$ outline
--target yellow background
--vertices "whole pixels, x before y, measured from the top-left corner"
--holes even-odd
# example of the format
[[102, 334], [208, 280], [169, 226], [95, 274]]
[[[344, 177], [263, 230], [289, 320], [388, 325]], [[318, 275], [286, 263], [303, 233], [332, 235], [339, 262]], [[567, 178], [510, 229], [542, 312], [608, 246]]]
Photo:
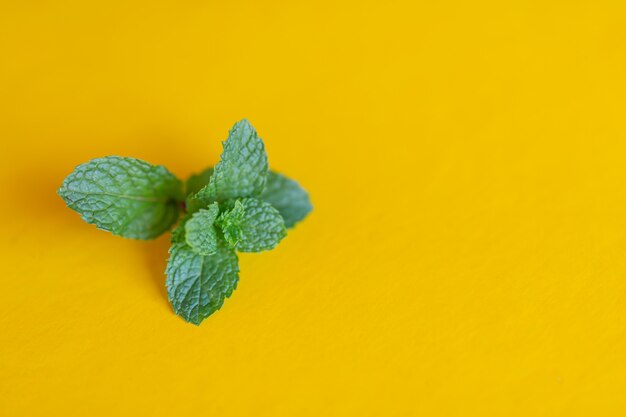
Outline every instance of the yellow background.
[[[626, 414], [626, 7], [622, 1], [325, 1], [267, 1], [90, 2], [67, 3], [2, 1], [0, 16], [0, 203], [2, 273], [0, 291], [0, 415], [5, 416], [526, 416], [620, 416]], [[216, 161], [230, 125], [248, 117], [264, 138], [272, 167], [299, 180], [310, 192], [316, 211], [273, 252], [241, 255], [241, 284], [223, 309], [196, 328], [172, 314], [163, 285], [169, 237], [148, 242], [123, 240], [83, 223], [54, 193], [73, 167], [94, 157], [117, 154], [163, 164], [182, 178]]]

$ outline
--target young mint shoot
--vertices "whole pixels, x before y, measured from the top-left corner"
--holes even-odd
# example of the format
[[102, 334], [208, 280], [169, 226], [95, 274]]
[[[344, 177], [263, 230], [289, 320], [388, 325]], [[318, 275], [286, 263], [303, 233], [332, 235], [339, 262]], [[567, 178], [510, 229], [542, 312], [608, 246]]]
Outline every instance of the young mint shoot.
[[135, 158], [112, 156], [94, 159], [77, 167], [64, 181], [58, 192], [68, 207], [78, 212], [84, 221], [119, 236], [134, 239], [153, 239], [169, 230], [178, 222], [171, 236], [170, 256], [166, 270], [166, 283], [169, 300], [175, 312], [188, 322], [198, 325], [221, 307], [237, 286], [239, 274], [237, 252], [258, 252], [273, 249], [287, 235], [287, 230], [306, 217], [312, 208], [308, 194], [297, 182], [268, 169], [268, 161], [263, 142], [249, 121], [243, 120], [234, 125], [224, 143], [220, 161], [213, 167], [190, 177], [185, 184], [162, 166], [155, 166]]

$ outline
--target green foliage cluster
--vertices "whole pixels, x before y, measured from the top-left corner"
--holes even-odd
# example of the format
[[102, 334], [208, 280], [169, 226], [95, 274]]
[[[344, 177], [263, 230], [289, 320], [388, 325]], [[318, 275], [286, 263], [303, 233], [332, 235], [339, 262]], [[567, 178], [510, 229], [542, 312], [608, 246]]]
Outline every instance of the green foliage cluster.
[[286, 236], [287, 230], [303, 219], [312, 209], [308, 194], [295, 181], [268, 169], [268, 161], [263, 142], [249, 121], [243, 120], [234, 125], [224, 143], [220, 160], [215, 166], [191, 177], [184, 183], [162, 166], [155, 166], [135, 158], [113, 156], [95, 159], [79, 166], [65, 179], [58, 193], [70, 208], [78, 212], [86, 222], [119, 236], [135, 239], [152, 239], [169, 230], [178, 222], [172, 233], [170, 255], [166, 271], [168, 296], [175, 312], [189, 322], [197, 325], [220, 308], [237, 286], [239, 271], [237, 252], [258, 252], [272, 249]]

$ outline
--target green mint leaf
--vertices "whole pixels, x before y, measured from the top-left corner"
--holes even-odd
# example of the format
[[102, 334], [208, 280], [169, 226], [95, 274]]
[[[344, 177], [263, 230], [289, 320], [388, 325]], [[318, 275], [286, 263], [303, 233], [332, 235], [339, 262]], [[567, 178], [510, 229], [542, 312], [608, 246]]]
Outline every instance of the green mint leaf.
[[[243, 207], [243, 214], [237, 223], [233, 220], [237, 217], [234, 215], [229, 219], [234, 221], [232, 227], [238, 227], [237, 238], [234, 244], [235, 249], [242, 252], [258, 252], [273, 249], [286, 235], [286, 230], [284, 221], [279, 212], [267, 202], [253, 198], [246, 198], [239, 200]], [[222, 227], [224, 220], [222, 219], [217, 223]], [[231, 211], [236, 210], [236, 203], [235, 203]]]
[[236, 200], [231, 210], [226, 211], [221, 214], [217, 221], [218, 224], [222, 230], [225, 240], [234, 248], [242, 238], [242, 230], [241, 225], [243, 221], [245, 212], [244, 206], [240, 200]]
[[209, 183], [211, 176], [213, 175], [214, 169], [213, 167], [209, 167], [201, 172], [196, 174], [191, 175], [186, 182], [186, 188], [185, 193], [187, 196], [194, 195]]
[[64, 181], [57, 192], [70, 208], [78, 212], [86, 223], [94, 224], [101, 229], [126, 238], [143, 239], [155, 238], [169, 229], [177, 221], [179, 210], [179, 203], [183, 198], [181, 182], [163, 166], [155, 166], [138, 159], [112, 156], [92, 160], [77, 167]]
[[206, 205], [214, 201], [222, 201], [233, 198], [255, 196], [261, 193], [265, 186], [268, 169], [267, 157], [262, 139], [258, 137], [257, 132], [246, 119], [236, 123], [230, 131], [227, 139], [223, 144], [223, 151], [211, 177], [208, 185], [203, 188], [195, 195], [195, 199], [199, 201], [200, 205]]
[[210, 255], [216, 252], [218, 241], [217, 229], [214, 227], [214, 223], [219, 213], [218, 203], [213, 203], [206, 209], [201, 209], [193, 214], [191, 218], [185, 223], [185, 235], [186, 243], [196, 252], [201, 255]]
[[266, 186], [259, 198], [269, 203], [279, 211], [284, 220], [286, 228], [290, 228], [300, 221], [304, 219], [313, 208], [307, 192], [295, 181], [281, 174], [271, 171], [268, 175]]
[[174, 243], [170, 250], [170, 256], [166, 271], [167, 278], [166, 283], [169, 299], [175, 312], [189, 322], [198, 325], [222, 306], [226, 298], [230, 296], [237, 286], [239, 269], [237, 256], [233, 249], [227, 246], [225, 242], [220, 241], [214, 254], [206, 256], [195, 253], [190, 247], [183, 243]]

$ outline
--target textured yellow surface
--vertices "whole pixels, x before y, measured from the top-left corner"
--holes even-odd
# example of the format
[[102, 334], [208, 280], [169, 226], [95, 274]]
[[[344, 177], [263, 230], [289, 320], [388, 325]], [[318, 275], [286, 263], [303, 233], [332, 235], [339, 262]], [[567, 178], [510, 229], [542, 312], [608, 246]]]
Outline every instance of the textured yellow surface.
[[[5, 416], [473, 416], [620, 416], [626, 414], [626, 29], [626, 7], [623, 2], [533, 2], [323, 1], [308, 2], [256, 1], [102, 2], [2, 2], [0, 17], [0, 217], [2, 221], [0, 308], [0, 415]], [[183, 178], [216, 161], [231, 123], [247, 116], [266, 141], [271, 167], [298, 179], [311, 193], [316, 211], [271, 253], [241, 255], [241, 283], [231, 299], [199, 328], [185, 323], [171, 312], [164, 289], [168, 237], [149, 242], [123, 240], [86, 225], [54, 194], [63, 177], [82, 161], [110, 154], [133, 156], [166, 166]]]

